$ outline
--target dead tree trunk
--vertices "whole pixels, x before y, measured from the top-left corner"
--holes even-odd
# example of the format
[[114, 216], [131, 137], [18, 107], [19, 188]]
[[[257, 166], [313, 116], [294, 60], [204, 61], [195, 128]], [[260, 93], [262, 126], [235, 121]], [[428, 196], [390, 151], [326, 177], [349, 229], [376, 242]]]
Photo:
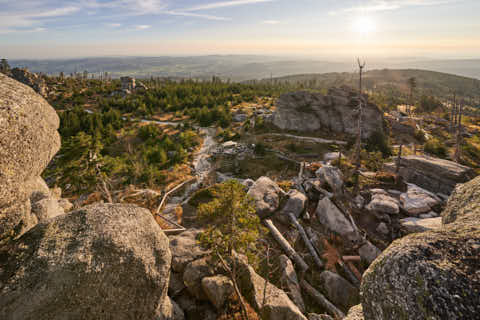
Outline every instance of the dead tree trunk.
[[396, 162], [396, 172], [394, 173], [398, 174], [400, 170], [401, 160], [402, 154], [403, 144], [400, 144], [398, 156]]
[[455, 120], [456, 114], [455, 116], [456, 108], [456, 93], [454, 93], [453, 97], [453, 101], [451, 113], [451, 131], [453, 134], [455, 127]]
[[303, 279], [300, 284], [303, 289], [317, 302], [326, 310], [337, 319], [343, 319], [346, 315], [336, 307], [324, 296], [314, 288], [307, 282]]
[[323, 269], [323, 263], [317, 253], [311, 242], [304, 229], [297, 220], [294, 215], [290, 212], [288, 214], [291, 222], [292, 222], [299, 232], [315, 262], [317, 266], [321, 269]]
[[362, 80], [363, 70], [365, 66], [365, 62], [362, 64], [358, 58], [359, 74], [359, 104], [358, 109], [357, 138], [355, 152], [355, 171], [358, 173], [360, 166], [361, 140], [362, 142], [362, 127], [363, 107], [362, 84]]
[[300, 255], [293, 249], [289, 243], [278, 230], [270, 219], [265, 219], [264, 223], [270, 231], [272, 235], [282, 248], [286, 255], [294, 261], [296, 265], [301, 271], [303, 273], [309, 269], [308, 265], [306, 263]]
[[461, 155], [462, 135], [462, 123], [461, 125], [463, 109], [464, 105], [464, 101], [462, 101], [460, 105], [460, 107], [458, 117], [457, 134], [456, 139], [456, 143], [455, 160], [458, 164], [461, 160]]

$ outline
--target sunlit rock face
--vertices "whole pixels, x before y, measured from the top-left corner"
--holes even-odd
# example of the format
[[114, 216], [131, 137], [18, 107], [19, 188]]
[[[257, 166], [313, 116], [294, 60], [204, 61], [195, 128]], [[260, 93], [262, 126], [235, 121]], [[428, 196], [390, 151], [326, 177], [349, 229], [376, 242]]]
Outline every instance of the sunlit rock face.
[[[331, 89], [326, 96], [316, 93], [304, 92], [302, 91], [283, 94], [277, 101], [276, 105], [277, 109], [273, 116], [273, 124], [283, 130], [291, 130], [305, 132], [321, 131], [352, 135], [356, 135], [358, 131], [359, 103], [358, 94], [346, 88], [339, 89]], [[383, 114], [377, 106], [371, 103], [367, 103], [363, 105], [362, 120], [362, 135], [365, 139], [369, 137], [375, 132], [383, 132]]]
[[54, 109], [39, 95], [30, 88], [0, 73], [0, 240], [9, 237], [14, 237], [24, 232], [36, 224], [37, 220], [30, 210], [29, 198], [32, 191], [30, 187], [49, 163], [60, 147], [60, 138], [57, 130], [59, 126], [59, 119]]

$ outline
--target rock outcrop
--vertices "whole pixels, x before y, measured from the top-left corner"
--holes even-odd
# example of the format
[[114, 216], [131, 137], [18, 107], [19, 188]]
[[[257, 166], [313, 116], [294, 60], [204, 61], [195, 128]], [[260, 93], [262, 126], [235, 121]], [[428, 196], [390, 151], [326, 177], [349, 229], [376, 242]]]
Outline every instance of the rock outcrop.
[[[451, 161], [425, 156], [410, 155], [401, 158], [400, 165], [399, 175], [403, 177], [404, 181], [412, 183], [433, 193], [443, 193], [449, 196], [454, 189], [456, 184], [468, 182], [475, 177], [474, 171], [470, 168]], [[384, 165], [386, 171], [395, 172], [396, 168], [396, 163], [388, 163]]]
[[59, 119], [54, 109], [41, 97], [30, 88], [0, 73], [0, 208], [0, 241], [7, 238], [13, 238], [27, 231], [38, 222], [37, 218], [31, 211], [30, 196], [38, 184], [36, 182], [42, 172], [60, 147], [60, 139], [57, 129], [59, 125]]
[[[358, 94], [351, 90], [344, 88], [340, 89], [331, 89], [326, 96], [319, 94], [302, 91], [283, 94], [277, 101], [276, 105], [277, 109], [273, 116], [273, 124], [283, 130], [292, 130], [304, 132], [312, 132], [321, 130], [344, 134], [353, 135], [357, 134], [358, 112]], [[378, 125], [383, 123], [383, 114], [375, 104], [367, 103], [363, 108], [363, 134], [364, 138], [370, 137], [373, 133], [378, 131], [383, 132], [383, 128]]]
[[14, 68], [11, 70], [11, 74], [14, 79], [30, 87], [43, 97], [47, 97], [47, 86], [45, 80], [40, 76], [34, 73], [30, 72], [24, 68]]
[[[366, 319], [477, 319], [480, 312], [480, 209], [478, 205], [480, 199], [480, 177], [462, 186], [458, 186], [451, 198], [443, 217], [448, 223], [439, 230], [413, 234], [396, 241], [374, 261], [364, 275], [361, 289], [363, 310]], [[452, 211], [458, 212], [452, 216]]]
[[133, 318], [140, 319], [152, 319], [161, 315], [162, 307], [166, 300], [171, 257], [168, 245], [168, 240], [148, 210], [131, 205], [114, 205], [100, 204], [85, 207], [69, 214], [59, 216], [37, 226], [26, 233], [9, 248], [6, 261], [0, 270], [0, 319], [98, 319], [106, 315], [110, 318], [121, 319]]

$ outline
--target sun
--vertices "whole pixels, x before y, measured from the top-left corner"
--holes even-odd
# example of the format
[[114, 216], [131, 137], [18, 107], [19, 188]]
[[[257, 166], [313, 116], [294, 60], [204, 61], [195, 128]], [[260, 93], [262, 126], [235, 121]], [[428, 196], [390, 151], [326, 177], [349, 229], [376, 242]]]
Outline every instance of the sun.
[[372, 18], [365, 16], [361, 16], [363, 17], [359, 17], [353, 21], [352, 27], [354, 31], [363, 34], [368, 34], [372, 33], [376, 30], [376, 26], [375, 22]]

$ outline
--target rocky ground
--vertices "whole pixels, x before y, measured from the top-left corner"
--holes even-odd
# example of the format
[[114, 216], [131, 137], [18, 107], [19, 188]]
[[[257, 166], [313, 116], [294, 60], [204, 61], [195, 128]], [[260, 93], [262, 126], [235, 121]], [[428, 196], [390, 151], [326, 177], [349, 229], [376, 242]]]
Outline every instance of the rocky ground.
[[[250, 319], [475, 319], [480, 311], [480, 241], [479, 180], [471, 169], [453, 162], [425, 156], [410, 156], [401, 158], [399, 175], [363, 171], [361, 177], [366, 181], [359, 193], [353, 192], [338, 160], [342, 154], [329, 152], [313, 163], [296, 162], [296, 174], [287, 181], [278, 181], [266, 176], [253, 179], [239, 179], [255, 202], [256, 210], [267, 230], [261, 239], [269, 249], [266, 271], [261, 268], [254, 269], [242, 254], [234, 257], [238, 270], [237, 279]], [[210, 259], [212, 255], [198, 244], [198, 237], [204, 227], [196, 217], [196, 209], [201, 201], [202, 188], [237, 176], [216, 174], [214, 160], [219, 154], [233, 156], [249, 154], [255, 157], [255, 147], [247, 143], [229, 142], [217, 145], [207, 128], [204, 146], [198, 153], [194, 166], [198, 175], [195, 186], [186, 186], [179, 195], [172, 195], [166, 206], [183, 208], [178, 222], [187, 230], [166, 236], [150, 211], [131, 205], [98, 203], [71, 211], [72, 206], [57, 189], [49, 189], [39, 176], [59, 148], [58, 118], [52, 108], [38, 95], [23, 85], [0, 74], [0, 123], [6, 121], [8, 130], [0, 133], [0, 166], [0, 258], [0, 318], [5, 319], [226, 319], [239, 318], [239, 303], [235, 296], [234, 286], [224, 269]], [[323, 101], [320, 97], [304, 98], [312, 105], [349, 103], [350, 96], [335, 94], [340, 98]]]

